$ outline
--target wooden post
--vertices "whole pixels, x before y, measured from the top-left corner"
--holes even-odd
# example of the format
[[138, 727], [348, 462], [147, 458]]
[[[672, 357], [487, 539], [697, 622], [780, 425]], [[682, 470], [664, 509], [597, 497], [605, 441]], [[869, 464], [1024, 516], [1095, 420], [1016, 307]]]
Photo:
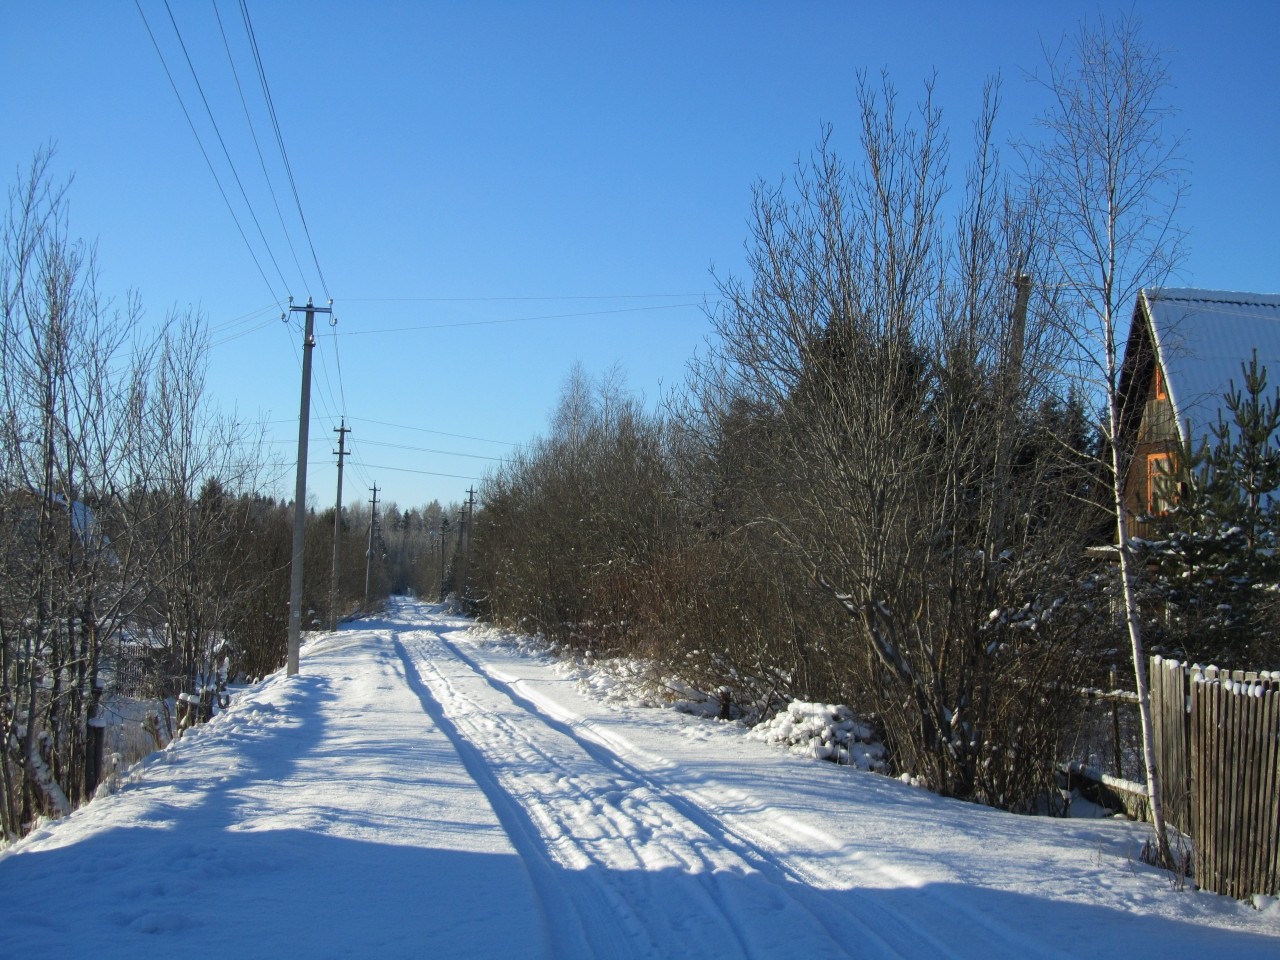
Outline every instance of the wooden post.
[[[1111, 701], [1113, 744], [1113, 765], [1114, 775], [1118, 778], [1123, 778], [1123, 771], [1121, 733], [1119, 714], [1119, 701], [1113, 697]], [[1119, 689], [1117, 667], [1113, 664], [1110, 669], [1110, 688], [1113, 693]]]

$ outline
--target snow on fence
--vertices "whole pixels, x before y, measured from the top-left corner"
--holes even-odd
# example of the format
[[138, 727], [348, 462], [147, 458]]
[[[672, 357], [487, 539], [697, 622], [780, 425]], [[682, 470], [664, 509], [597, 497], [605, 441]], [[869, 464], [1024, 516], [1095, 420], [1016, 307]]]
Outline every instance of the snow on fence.
[[1151, 661], [1152, 701], [1161, 792], [1169, 822], [1193, 837], [1195, 880], [1200, 888], [1242, 899], [1252, 894], [1280, 894], [1280, 674], [1217, 670], [1154, 657]]

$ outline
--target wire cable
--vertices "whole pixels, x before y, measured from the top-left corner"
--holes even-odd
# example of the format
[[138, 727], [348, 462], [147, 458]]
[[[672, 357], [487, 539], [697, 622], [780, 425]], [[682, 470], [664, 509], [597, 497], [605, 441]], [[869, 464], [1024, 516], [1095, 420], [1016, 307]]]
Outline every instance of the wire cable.
[[324, 275], [319, 263], [302, 206], [297, 186], [288, 157], [259, 49], [246, 0], [240, 0], [240, 9], [265, 100], [277, 143], [312, 257], [326, 298], [332, 300]]
[[259, 273], [272, 296], [275, 303], [283, 303], [282, 299], [273, 287], [255, 251], [249, 241], [221, 182], [169, 68], [160, 47], [143, 10], [139, 0], [133, 0], [163, 68], [208, 168], [242, 239]]
[[218, 5], [217, 0], [211, 0], [219, 30], [251, 137], [275, 211], [300, 278], [306, 286], [304, 273], [291, 237], [285, 222], [275, 189], [268, 171], [252, 118], [231, 50]]
[[425, 428], [399, 424], [359, 417], [349, 417], [348, 419], [358, 422], [369, 423], [393, 428], [446, 436], [457, 439], [463, 439], [509, 446], [519, 446], [517, 442], [491, 439], [452, 433]]
[[372, 334], [400, 333], [413, 331], [507, 324], [536, 321], [579, 318], [696, 307], [702, 307], [702, 303], [683, 303], [657, 306], [622, 308], [612, 310], [505, 318], [489, 320], [463, 321], [416, 325], [391, 328], [368, 329], [341, 333], [333, 332], [328, 336], [354, 336]]
[[228, 149], [203, 88], [168, 0], [163, 0], [169, 18], [208, 116], [231, 172], [268, 255], [284, 288], [288, 289], [288, 283], [285, 279], [254, 210]]
[[505, 462], [505, 458], [485, 455], [473, 454], [429, 448], [418, 447], [410, 445], [364, 439], [363, 444], [401, 450], [467, 458], [499, 462]]
[[398, 472], [465, 480], [477, 482], [482, 482], [484, 478], [480, 477], [459, 475], [438, 472], [407, 468], [394, 467], [376, 464], [369, 464], [368, 466], [375, 469], [388, 470]]
[[[332, 306], [333, 299], [318, 258], [305, 215], [280, 126], [277, 113], [266, 74], [246, 0], [240, 0], [239, 6], [250, 48], [276, 141], [311, 255], [324, 295]], [[325, 355], [321, 353], [322, 375], [331, 400], [345, 414], [347, 410], [339, 349], [336, 338], [333, 339], [338, 393], [341, 398], [341, 404], [333, 395], [333, 390]], [[266, 176], [265, 162], [262, 158], [257, 139], [255, 134], [253, 140]], [[301, 275], [303, 273], [290, 239], [290, 248]], [[283, 228], [283, 219], [277, 202], [276, 208]], [[336, 320], [330, 312], [331, 327], [336, 326]], [[246, 119], [250, 115], [246, 104], [245, 105]], [[236, 75], [237, 89], [241, 88]], [[275, 200], [275, 193], [272, 189], [273, 203]], [[218, 7], [214, 0], [215, 13]], [[243, 93], [241, 93], [242, 105], [244, 102]], [[289, 234], [286, 228], [285, 232], [288, 239]], [[219, 16], [219, 26], [221, 30], [221, 21]]]
[[490, 302], [568, 301], [581, 300], [670, 299], [696, 297], [706, 297], [706, 293], [688, 293], [654, 294], [644, 294], [541, 296], [497, 296], [475, 297], [395, 297], [373, 298], [350, 297], [344, 298], [344, 302], [351, 303], [402, 302], [421, 303]]

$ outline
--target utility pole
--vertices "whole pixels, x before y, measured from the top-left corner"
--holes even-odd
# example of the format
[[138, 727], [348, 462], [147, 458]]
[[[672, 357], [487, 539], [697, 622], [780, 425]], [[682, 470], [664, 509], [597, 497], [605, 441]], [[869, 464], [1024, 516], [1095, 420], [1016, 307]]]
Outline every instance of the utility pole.
[[371, 510], [367, 555], [365, 593], [364, 603], [367, 609], [369, 601], [370, 577], [373, 554], [374, 535], [377, 522], [377, 499], [378, 489], [375, 483], [372, 489]]
[[439, 545], [440, 551], [440, 570], [438, 594], [438, 600], [443, 603], [445, 599], [445, 553], [447, 540], [449, 529], [449, 522], [448, 517], [442, 514], [441, 521]]
[[342, 418], [340, 427], [333, 430], [339, 434], [339, 450], [334, 451], [338, 458], [337, 469], [337, 488], [335, 512], [333, 556], [330, 595], [330, 631], [336, 631], [338, 619], [339, 585], [339, 565], [341, 530], [343, 468], [344, 457], [347, 453], [344, 446], [345, 434], [352, 431], [345, 427], [345, 418]]
[[314, 330], [314, 314], [319, 313], [332, 313], [332, 300], [327, 308], [316, 308], [309, 297], [306, 307], [289, 306], [289, 312], [305, 311], [305, 326], [303, 339], [302, 372], [295, 499], [295, 509], [291, 569], [291, 585], [288, 634], [287, 675], [292, 676], [298, 673], [302, 607], [304, 536], [305, 528], [307, 451], [309, 428], [309, 417], [312, 352], [315, 345]]
[[474, 487], [469, 487], [468, 492], [468, 497], [460, 511], [461, 519], [461, 525], [459, 531], [459, 546], [463, 551], [463, 557], [461, 583], [460, 589], [463, 600], [467, 600], [468, 594], [469, 562], [470, 557], [471, 529], [475, 502]]

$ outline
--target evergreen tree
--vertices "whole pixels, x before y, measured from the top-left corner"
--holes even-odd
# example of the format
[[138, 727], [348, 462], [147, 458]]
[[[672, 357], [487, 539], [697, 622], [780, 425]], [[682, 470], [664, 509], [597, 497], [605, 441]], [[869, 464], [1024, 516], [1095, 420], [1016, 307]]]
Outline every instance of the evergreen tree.
[[1280, 489], [1280, 451], [1274, 439], [1280, 426], [1280, 389], [1267, 393], [1267, 369], [1259, 365], [1255, 351], [1249, 363], [1242, 363], [1243, 391], [1234, 384], [1224, 396], [1226, 409], [1212, 429], [1212, 444], [1207, 438], [1198, 449], [1185, 444], [1173, 479], [1178, 485], [1177, 505], [1166, 520], [1166, 535], [1151, 546], [1156, 576], [1153, 587], [1164, 608], [1162, 641], [1188, 659], [1218, 661], [1221, 665], [1245, 668], [1270, 668], [1280, 650], [1272, 635], [1276, 609], [1274, 587], [1280, 580], [1280, 556], [1276, 555], [1277, 531], [1276, 491]]

